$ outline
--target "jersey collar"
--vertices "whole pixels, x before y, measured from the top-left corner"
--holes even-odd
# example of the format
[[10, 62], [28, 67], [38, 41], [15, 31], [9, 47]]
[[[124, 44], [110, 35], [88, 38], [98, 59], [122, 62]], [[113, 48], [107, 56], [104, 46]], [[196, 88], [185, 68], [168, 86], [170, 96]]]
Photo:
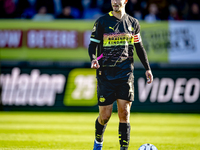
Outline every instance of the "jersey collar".
[[121, 19], [116, 18], [113, 14], [111, 10], [108, 14], [110, 14], [108, 15], [114, 17], [118, 20], [123, 20], [123, 18], [128, 14], [125, 13]]

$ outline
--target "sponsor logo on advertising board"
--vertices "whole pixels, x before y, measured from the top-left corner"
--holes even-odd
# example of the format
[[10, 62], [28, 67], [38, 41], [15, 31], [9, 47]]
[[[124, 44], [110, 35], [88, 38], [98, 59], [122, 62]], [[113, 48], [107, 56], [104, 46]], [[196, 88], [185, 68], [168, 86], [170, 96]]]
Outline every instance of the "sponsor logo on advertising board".
[[17, 68], [13, 68], [11, 74], [1, 74], [0, 77], [0, 82], [2, 86], [2, 104], [12, 106], [12, 105], [19, 106], [53, 106], [55, 102], [56, 96], [56, 94], [59, 94], [63, 92], [65, 83], [65, 76], [61, 74], [51, 74], [53, 75], [45, 74], [40, 74], [40, 70], [36, 69], [33, 69], [30, 74], [20, 74], [21, 69]]
[[[0, 74], [0, 82], [2, 86], [2, 104], [12, 106], [12, 105], [19, 106], [53, 106], [55, 103], [56, 95], [64, 93], [63, 98], [63, 102], [65, 106], [95, 106], [97, 103], [97, 96], [96, 92], [97, 88], [96, 77], [96, 71], [92, 69], [83, 68], [79, 68], [71, 70], [68, 76], [66, 87], [65, 88], [66, 78], [63, 74], [41, 74], [39, 69], [34, 69], [28, 74], [24, 73], [20, 74], [21, 70], [18, 68], [13, 68], [10, 74]], [[162, 104], [170, 102], [175, 103], [194, 103], [199, 100], [200, 92], [200, 79], [195, 77], [185, 78], [180, 77], [176, 78], [166, 77], [155, 78], [152, 84], [147, 84], [145, 78], [141, 77], [137, 79], [137, 85], [135, 89], [138, 94], [138, 98], [139, 102], [143, 103], [147, 101], [153, 103], [157, 102]]]
[[200, 32], [199, 28], [200, 24], [199, 22], [189, 22], [183, 21], [185, 22], [170, 22], [169, 27], [170, 25], [170, 34], [171, 32], [170, 40], [171, 46], [169, 49], [169, 62], [172, 63], [200, 63], [199, 54], [200, 56], [200, 42], [198, 42], [198, 39], [200, 39]]
[[[97, 109], [97, 91], [96, 70], [88, 68], [80, 68], [70, 69], [63, 72], [63, 68], [58, 69], [45, 69], [45, 74], [42, 68], [38, 69], [26, 68], [22, 69], [15, 67], [8, 73], [2, 73], [0, 76], [0, 82], [2, 89], [1, 101], [5, 109], [16, 110], [20, 110], [27, 109], [28, 105], [30, 110], [58, 110], [62, 111], [82, 109], [95, 110]], [[188, 69], [183, 71], [171, 69], [167, 71], [163, 69], [154, 70], [154, 80], [152, 84], [147, 84], [142, 70], [135, 69], [135, 100], [133, 103], [132, 111], [137, 111], [180, 112], [199, 112], [200, 96], [200, 79], [198, 75], [199, 71], [197, 70], [190, 70]], [[113, 109], [117, 109], [116, 104]], [[58, 72], [53, 74], [52, 72]], [[34, 106], [36, 107], [29, 107]]]
[[14, 48], [21, 47], [22, 45], [22, 37], [23, 33], [22, 30], [0, 30], [0, 47], [2, 48], [6, 48], [6, 47], [10, 48]]
[[97, 103], [97, 96], [96, 92], [97, 88], [96, 79], [96, 71], [95, 69], [91, 69], [77, 68], [78, 69], [73, 69], [69, 74], [68, 78], [67, 85], [64, 97], [64, 104], [67, 106], [95, 106]]
[[138, 97], [140, 102], [144, 102], [148, 100], [148, 96], [150, 101], [150, 102], [154, 103], [155, 102], [162, 103], [166, 103], [170, 101], [171, 101], [174, 103], [184, 103], [182, 102], [190, 103], [194, 103], [199, 99], [200, 91], [200, 79], [196, 78], [192, 78], [188, 79], [184, 78], [177, 78], [175, 82], [172, 78], [164, 78], [158, 79], [160, 78], [155, 78], [152, 84], [147, 84], [144, 78], [139, 78], [138, 81]]
[[[5, 25], [0, 27], [0, 46], [2, 53], [1, 59], [17, 60], [22, 59], [54, 59], [58, 60], [69, 59], [69, 54], [71, 59], [76, 60], [76, 55], [74, 49], [83, 53], [87, 49], [90, 42], [90, 34], [91, 36], [93, 22], [83, 22], [85, 21], [71, 22], [71, 21], [63, 23], [56, 22], [56, 27], [53, 22], [48, 24], [49, 25], [39, 23], [35, 23], [33, 28], [32, 22], [24, 22], [22, 27], [20, 21], [13, 21], [9, 22], [0, 21]], [[141, 22], [141, 35], [144, 46], [148, 54], [149, 61], [152, 62], [184, 63], [199, 63], [200, 61], [199, 57], [200, 53], [200, 42], [197, 41], [200, 37], [199, 22], [187, 21], [170, 21], [168, 22], [158, 22], [151, 24]], [[47, 58], [45, 52], [41, 53], [41, 55], [38, 55], [38, 49], [45, 50], [50, 53]], [[60, 49], [65, 51], [58, 51], [63, 54], [64, 55], [58, 56], [53, 53], [57, 53], [57, 51], [52, 51], [52, 49], [56, 50]], [[85, 60], [89, 60], [87, 55], [82, 55], [81, 59], [85, 61]], [[17, 29], [8, 25], [8, 24], [14, 24], [18, 24]], [[84, 24], [79, 28], [75, 28], [78, 24]], [[139, 59], [135, 54], [135, 61], [139, 61]], [[17, 49], [14, 53], [11, 49]], [[9, 28], [5, 28], [7, 24]]]
[[[90, 40], [91, 31], [79, 32], [80, 31], [70, 30], [61, 30], [35, 29], [31, 29], [27, 31], [17, 30], [11, 30], [7, 29], [9, 30], [0, 30], [0, 47], [3, 48], [16, 48], [21, 47], [26, 44], [28, 48], [55, 48], [53, 49], [61, 48], [65, 48], [74, 49], [80, 47], [88, 48], [88, 47]], [[23, 35], [26, 38], [22, 39]]]
[[76, 48], [79, 46], [78, 43], [78, 33], [77, 31], [55, 30], [29, 30], [27, 33], [27, 46], [30, 48]]

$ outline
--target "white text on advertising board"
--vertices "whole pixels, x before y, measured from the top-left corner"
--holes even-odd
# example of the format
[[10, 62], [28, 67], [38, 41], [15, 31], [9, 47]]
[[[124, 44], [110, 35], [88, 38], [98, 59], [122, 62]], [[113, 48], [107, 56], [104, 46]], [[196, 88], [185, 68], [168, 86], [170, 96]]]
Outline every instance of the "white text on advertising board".
[[93, 98], [96, 91], [95, 86], [96, 86], [95, 81], [96, 80], [95, 75], [89, 75], [85, 76], [83, 75], [79, 75], [75, 78], [74, 82], [76, 86], [76, 87], [72, 93], [72, 95], [73, 99], [78, 100], [84, 99], [89, 100]]
[[62, 93], [64, 89], [65, 81], [65, 76], [58, 74], [49, 75], [47, 74], [40, 74], [40, 71], [37, 69], [32, 70], [30, 75], [28, 74], [20, 74], [20, 69], [15, 67], [12, 71], [11, 75], [9, 74], [1, 74], [0, 79], [0, 81], [2, 85], [2, 104], [5, 105], [10, 105], [23, 106], [27, 105], [32, 106], [36, 105], [37, 106], [53, 106], [55, 102], [56, 96], [56, 94]]
[[0, 30], [0, 47], [4, 48], [7, 47], [12, 48], [21, 47], [22, 41], [22, 31], [20, 30]]
[[200, 80], [197, 78], [191, 78], [188, 80], [185, 78], [177, 78], [175, 82], [172, 78], [164, 78], [158, 79], [160, 78], [155, 78], [152, 84], [147, 84], [144, 78], [139, 78], [138, 81], [138, 90], [139, 100], [140, 102], [144, 102], [147, 100], [148, 96], [150, 97], [150, 101], [153, 102], [165, 103], [170, 101], [171, 99], [173, 103], [181, 103], [185, 101], [187, 103], [194, 103], [198, 100], [200, 93]]
[[77, 48], [78, 46], [78, 33], [75, 31], [56, 30], [55, 30], [29, 30], [27, 34], [27, 46], [30, 48]]

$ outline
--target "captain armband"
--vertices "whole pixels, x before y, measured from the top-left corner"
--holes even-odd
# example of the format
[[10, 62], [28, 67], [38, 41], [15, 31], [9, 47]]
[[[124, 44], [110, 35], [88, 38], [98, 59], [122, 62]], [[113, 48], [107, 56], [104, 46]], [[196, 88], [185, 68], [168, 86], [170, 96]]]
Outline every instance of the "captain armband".
[[134, 35], [134, 43], [140, 43], [142, 40], [139, 32], [138, 34]]

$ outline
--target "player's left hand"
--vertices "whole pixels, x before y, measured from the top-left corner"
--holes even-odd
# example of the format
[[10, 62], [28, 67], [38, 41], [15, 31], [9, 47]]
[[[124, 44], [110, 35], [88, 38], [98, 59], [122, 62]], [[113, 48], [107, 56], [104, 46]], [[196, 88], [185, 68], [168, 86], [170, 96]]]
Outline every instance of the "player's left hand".
[[153, 82], [153, 76], [151, 70], [147, 70], [145, 74], [147, 79], [147, 83], [149, 84]]

